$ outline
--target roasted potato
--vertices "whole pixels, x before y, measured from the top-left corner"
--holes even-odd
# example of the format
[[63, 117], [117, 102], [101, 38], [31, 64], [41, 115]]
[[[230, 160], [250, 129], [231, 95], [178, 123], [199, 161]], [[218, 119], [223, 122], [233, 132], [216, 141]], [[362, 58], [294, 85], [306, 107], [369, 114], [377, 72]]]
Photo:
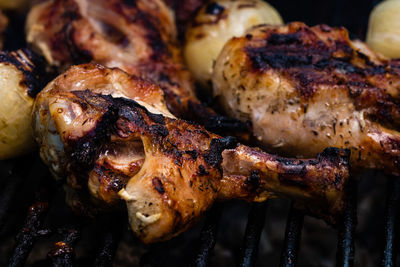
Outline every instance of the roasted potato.
[[26, 0], [0, 0], [0, 9], [6, 9], [19, 10], [23, 10], [28, 8], [30, 4], [30, 1]]
[[380, 53], [387, 57], [392, 58], [400, 58], [400, 0], [388, 0], [377, 5], [371, 13], [369, 20], [369, 23], [366, 41], [369, 46], [375, 51]]
[[31, 123], [31, 115], [34, 98], [41, 88], [41, 82], [40, 77], [42, 76], [40, 60], [38, 57], [28, 50], [19, 50], [11, 53], [0, 52], [0, 160], [18, 156], [31, 151], [34, 145], [33, 133]]
[[238, 37], [243, 35], [248, 28], [258, 24], [283, 24], [282, 19], [278, 12], [269, 4], [260, 0], [219, 0], [206, 3], [201, 9], [188, 29], [186, 33], [186, 41], [184, 49], [184, 55], [188, 66], [197, 81], [206, 86], [211, 79], [213, 64], [218, 56], [225, 43], [234, 36]]

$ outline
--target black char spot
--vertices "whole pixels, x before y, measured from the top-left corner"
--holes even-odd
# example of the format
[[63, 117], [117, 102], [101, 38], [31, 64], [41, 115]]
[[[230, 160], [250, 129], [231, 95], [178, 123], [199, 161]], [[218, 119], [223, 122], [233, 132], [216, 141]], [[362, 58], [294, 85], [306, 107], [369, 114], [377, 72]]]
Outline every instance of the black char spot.
[[296, 33], [292, 34], [272, 34], [268, 39], [268, 44], [273, 45], [283, 45], [300, 44], [302, 43], [300, 38], [298, 34]]
[[203, 165], [199, 165], [199, 168], [198, 175], [202, 176], [204, 175], [208, 175], [209, 173], [205, 168]]
[[151, 113], [149, 111], [148, 115], [150, 118], [150, 119], [159, 124], [165, 125], [165, 120], [164, 116], [160, 114], [157, 114]]
[[157, 192], [161, 193], [159, 194], [164, 194], [165, 192], [165, 190], [161, 181], [158, 177], [156, 177], [152, 179], [152, 183]]
[[217, 15], [223, 12], [224, 11], [224, 7], [220, 5], [215, 2], [211, 2], [213, 3], [208, 4], [205, 11], [206, 11], [207, 14], [213, 15]]
[[215, 138], [211, 140], [210, 147], [208, 151], [205, 155], [205, 161], [210, 165], [216, 167], [222, 162], [222, 154], [223, 150], [236, 147], [237, 142], [236, 138], [228, 136], [229, 137], [219, 138], [220, 139]]
[[152, 125], [151, 127], [151, 131], [157, 135], [161, 135], [162, 137], [166, 137], [169, 133], [168, 129], [165, 126], [156, 124], [157, 125]]
[[137, 3], [136, 2], [138, 1], [134, 0], [123, 0], [123, 4], [127, 6], [134, 7], [136, 7]]
[[249, 186], [250, 190], [253, 191], [257, 189], [259, 187], [260, 183], [260, 176], [258, 171], [252, 171], [251, 175], [248, 177], [247, 178], [245, 182], [246, 185]]

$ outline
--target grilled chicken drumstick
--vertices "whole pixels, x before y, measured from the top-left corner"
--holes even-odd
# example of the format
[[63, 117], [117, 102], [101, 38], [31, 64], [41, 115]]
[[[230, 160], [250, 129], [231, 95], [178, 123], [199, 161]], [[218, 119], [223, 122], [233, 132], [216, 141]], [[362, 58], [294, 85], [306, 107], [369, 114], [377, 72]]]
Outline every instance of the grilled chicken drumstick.
[[36, 50], [40, 51], [51, 65], [64, 69], [74, 64], [83, 63], [91, 61], [109, 67], [117, 67], [131, 74], [153, 81], [163, 89], [169, 110], [176, 116], [200, 122], [210, 129], [224, 127], [229, 127], [236, 130], [245, 129], [246, 125], [238, 121], [217, 115], [210, 109], [203, 106], [195, 96], [194, 84], [189, 72], [184, 65], [180, 49], [178, 45], [176, 28], [172, 11], [160, 0], [149, 1], [145, 0], [132, 1], [114, 0], [45, 0], [34, 6], [30, 12], [27, 21], [27, 41], [33, 45]]
[[360, 41], [350, 41], [347, 31], [343, 28], [332, 28], [325, 25], [309, 27], [302, 23], [296, 22], [281, 26], [273, 26], [261, 25], [250, 30], [245, 37], [231, 39], [225, 46], [216, 63], [213, 76], [214, 95], [219, 99], [227, 114], [242, 120], [251, 120], [255, 135], [265, 147], [288, 156], [309, 157], [326, 147], [337, 147], [351, 149], [351, 159], [352, 167], [382, 169], [391, 174], [400, 175], [400, 108], [399, 104], [400, 72], [400, 62], [395, 60], [387, 60], [372, 51]]
[[348, 177], [348, 151], [333, 148], [327, 149], [314, 159], [305, 160], [289, 159], [271, 155], [257, 149], [237, 144], [232, 137], [222, 137], [207, 131], [203, 127], [177, 119], [166, 108], [162, 91], [152, 83], [133, 77], [118, 69], [111, 69], [91, 64], [72, 67], [50, 83], [37, 97], [34, 110], [34, 127], [42, 158], [56, 176], [66, 176], [68, 185], [77, 195], [88, 194], [88, 189], [96, 201], [108, 207], [115, 205], [122, 198], [126, 202], [132, 229], [143, 242], [148, 243], [171, 238], [189, 227], [217, 200], [237, 198], [258, 202], [277, 195], [292, 196], [315, 214], [333, 222], [343, 207], [343, 189]]

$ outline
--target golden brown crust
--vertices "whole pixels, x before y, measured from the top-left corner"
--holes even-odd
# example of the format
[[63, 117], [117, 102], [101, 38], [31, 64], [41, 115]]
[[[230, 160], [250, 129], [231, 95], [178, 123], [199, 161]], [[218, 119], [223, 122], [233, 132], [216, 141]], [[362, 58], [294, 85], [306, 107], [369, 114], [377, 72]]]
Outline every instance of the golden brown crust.
[[[315, 160], [303, 160], [289, 159], [273, 156], [261, 151], [242, 146], [229, 150], [224, 149], [236, 146], [232, 138], [222, 138], [206, 131], [202, 127], [177, 120], [150, 113], [144, 108], [133, 101], [94, 94], [89, 91], [75, 91], [67, 94], [57, 94], [62, 98], [66, 97], [89, 108], [84, 112], [91, 113], [93, 108], [103, 114], [90, 132], [80, 137], [65, 132], [63, 139], [68, 163], [69, 183], [76, 189], [84, 190], [88, 181], [88, 173], [97, 168], [95, 163], [105, 144], [113, 145], [109, 140], [124, 142], [131, 140], [141, 140], [144, 146], [145, 158], [139, 171], [130, 176], [116, 173], [114, 166], [102, 165], [103, 171], [97, 177], [107, 190], [100, 190], [101, 199], [116, 198], [116, 193], [123, 188], [119, 195], [127, 202], [132, 227], [136, 234], [146, 243], [168, 239], [182, 232], [199, 219], [201, 215], [210, 207], [217, 197], [223, 199], [241, 198], [253, 201], [261, 201], [272, 196], [288, 196], [296, 198], [314, 215], [323, 218], [330, 223], [336, 223], [337, 217], [343, 210], [343, 191], [348, 175], [348, 153], [335, 149], [327, 150]], [[233, 180], [237, 181], [225, 188], [226, 184]]]
[[349, 173], [348, 166], [349, 151], [332, 148], [327, 148], [314, 159], [297, 159], [285, 158], [265, 153], [260, 150], [241, 145], [233, 149], [223, 151], [223, 161], [222, 165], [224, 174], [221, 189], [219, 193], [219, 199], [226, 199], [238, 198], [250, 201], [263, 201], [268, 198], [280, 196], [288, 196], [294, 198], [307, 210], [313, 215], [319, 217], [324, 218], [328, 223], [337, 224], [344, 207], [344, 190], [348, 180]]
[[228, 114], [239, 119], [252, 121], [255, 136], [263, 147], [286, 156], [303, 157], [311, 157], [326, 147], [350, 148], [353, 170], [357, 171], [367, 168], [380, 169], [391, 174], [400, 175], [400, 135], [398, 131], [400, 124], [400, 105], [399, 98], [400, 72], [398, 60], [388, 60], [373, 52], [362, 42], [349, 40], [347, 29], [341, 28], [334, 28], [324, 25], [309, 27], [303, 23], [295, 22], [280, 26], [261, 25], [249, 30], [246, 36], [231, 39], [225, 46], [216, 63], [213, 76], [214, 93]]
[[27, 24], [27, 41], [43, 54], [51, 65], [65, 69], [73, 64], [85, 63], [91, 61], [109, 67], [118, 67], [130, 74], [155, 82], [163, 89], [168, 108], [175, 116], [200, 122], [210, 129], [222, 129], [226, 127], [235, 128], [239, 130], [247, 130], [248, 126], [237, 121], [219, 116], [212, 110], [202, 105], [195, 95], [194, 84], [189, 72], [183, 64], [183, 60], [176, 36], [176, 30], [172, 11], [160, 0], [140, 0], [131, 2], [119, 0], [106, 1], [82, 0], [47, 0], [33, 7], [28, 17]]
[[[247, 41], [244, 50], [248, 57], [251, 72], [266, 72], [270, 69], [274, 69], [283, 77], [290, 78], [299, 95], [304, 98], [311, 98], [319, 87], [326, 86], [344, 86], [348, 91], [348, 95], [353, 99], [357, 110], [367, 110], [367, 115], [376, 120], [394, 125], [398, 128], [400, 121], [400, 106], [396, 98], [399, 96], [399, 91], [395, 89], [400, 81], [400, 66], [397, 61], [390, 61], [365, 53], [355, 46], [349, 38], [347, 30], [343, 28], [333, 28], [326, 25], [320, 25], [309, 27], [302, 23], [292, 23], [284, 27], [268, 28], [268, 31], [262, 32], [262, 26], [259, 31], [255, 30], [254, 34], [250, 33], [246, 36]], [[393, 88], [389, 92], [384, 88]]]
[[176, 30], [171, 11], [159, 0], [133, 2], [117, 0], [108, 1], [72, 0], [63, 1], [55, 0], [49, 0], [33, 7], [27, 22], [28, 41], [43, 53], [51, 64], [65, 68], [75, 64], [92, 61], [110, 67], [118, 67], [131, 74], [157, 82], [164, 91], [170, 109], [177, 115], [182, 115], [180, 101], [185, 102], [194, 97], [193, 84], [188, 71], [184, 67], [176, 39]]
[[[218, 199], [238, 198], [260, 201], [272, 195], [283, 195], [297, 198], [318, 216], [334, 223], [336, 216], [342, 211], [343, 197], [342, 190], [348, 178], [348, 156], [346, 152], [336, 149], [328, 150], [314, 160], [303, 160], [287, 159], [270, 155], [257, 149], [237, 145], [233, 137], [223, 138], [206, 130], [201, 126], [178, 119], [169, 114], [163, 102], [156, 103], [155, 98], [161, 96], [161, 89], [140, 79], [132, 77], [117, 69], [111, 69], [89, 64], [74, 67], [54, 80], [37, 96], [34, 112], [34, 126], [42, 157], [55, 174], [67, 176], [68, 190], [71, 206], [86, 213], [92, 204], [83, 204], [91, 195], [97, 203], [96, 208], [114, 208], [122, 198], [126, 202], [133, 231], [146, 243], [168, 239], [187, 229]], [[147, 93], [143, 95], [143, 86], [148, 86]], [[128, 99], [125, 95], [132, 95], [134, 99]], [[313, 200], [317, 200], [319, 205], [313, 205]]]

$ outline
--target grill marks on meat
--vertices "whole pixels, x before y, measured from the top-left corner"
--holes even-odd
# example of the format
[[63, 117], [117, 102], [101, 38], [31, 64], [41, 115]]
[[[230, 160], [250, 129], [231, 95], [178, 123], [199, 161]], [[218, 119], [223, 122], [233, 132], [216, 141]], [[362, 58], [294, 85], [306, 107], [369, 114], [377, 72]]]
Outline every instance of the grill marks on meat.
[[289, 196], [297, 199], [301, 206], [315, 216], [324, 218], [327, 222], [335, 224], [337, 220], [336, 214], [341, 214], [343, 208], [342, 195], [345, 183], [342, 179], [349, 174], [345, 166], [349, 166], [349, 151], [332, 148], [327, 148], [314, 159], [290, 159], [268, 154], [259, 149], [252, 148], [242, 145], [240, 145], [234, 149], [225, 150], [222, 154], [223, 159], [222, 166], [224, 175], [221, 181], [221, 189], [219, 193], [219, 199], [228, 199], [237, 198], [252, 201], [260, 201], [270, 197], [283, 196]]
[[218, 116], [210, 109], [203, 106], [195, 96], [194, 89], [194, 84], [189, 72], [184, 65], [180, 49], [178, 45], [176, 29], [172, 11], [160, 0], [141, 0], [133, 1], [111, 0], [47, 0], [35, 5], [28, 16], [27, 27], [27, 40], [44, 55], [50, 64], [64, 69], [72, 65], [91, 61], [110, 67], [118, 67], [129, 73], [156, 83], [162, 88], [170, 111], [178, 117], [199, 121], [210, 128], [218, 129], [224, 125], [247, 130], [248, 126], [235, 120]]
[[[343, 207], [343, 189], [348, 177], [348, 152], [337, 149], [329, 149], [313, 160], [287, 159], [267, 154], [259, 150], [240, 145], [231, 137], [222, 137], [207, 131], [203, 127], [175, 118], [169, 114], [162, 102], [155, 104], [153, 96], [162, 96], [159, 88], [142, 80], [132, 77], [117, 69], [108, 69], [94, 65], [75, 66], [51, 82], [37, 97], [34, 112], [36, 138], [41, 147], [41, 156], [54, 173], [66, 175], [70, 195], [83, 196], [69, 201], [76, 209], [80, 209], [89, 192], [99, 208], [114, 208], [121, 198], [126, 202], [132, 229], [144, 243], [168, 239], [187, 229], [217, 200], [239, 198], [251, 201], [262, 201], [269, 197], [283, 195], [298, 198], [312, 213], [333, 223]], [[122, 92], [139, 92], [134, 99], [124, 98]], [[59, 136], [58, 142], [54, 142], [54, 134]], [[147, 94], [142, 92], [147, 85]]]
[[281, 26], [270, 26], [262, 25], [249, 30], [246, 36], [241, 38], [234, 38], [228, 42], [217, 61], [213, 78], [214, 92], [229, 115], [244, 120], [252, 120], [255, 134], [263, 146], [270, 148], [275, 152], [298, 157], [308, 157], [329, 146], [352, 149], [352, 164], [357, 168], [371, 168], [384, 169], [389, 173], [399, 175], [400, 152], [398, 148], [400, 141], [398, 130], [400, 125], [400, 104], [399, 100], [400, 76], [399, 62], [395, 60], [388, 60], [376, 54], [360, 41], [351, 41], [346, 30], [342, 28], [334, 28], [324, 25], [309, 27], [302, 23], [296, 22]]
[[368, 109], [368, 115], [375, 119], [398, 127], [400, 112], [399, 100], [395, 98], [398, 92], [393, 96], [385, 92], [385, 87], [393, 87], [391, 80], [398, 79], [400, 69], [397, 61], [390, 61], [376, 58], [371, 58], [352, 44], [348, 36], [348, 32], [343, 28], [333, 28], [323, 25], [310, 28], [300, 24], [290, 24], [288, 31], [280, 33], [280, 29], [274, 29], [265, 34], [262, 41], [259, 39], [249, 42], [244, 49], [247, 54], [252, 65], [252, 70], [256, 72], [266, 72], [271, 69], [278, 71], [280, 75], [288, 79], [292, 79], [295, 87], [303, 98], [311, 98], [320, 86], [327, 86], [344, 85], [348, 87], [350, 97], [354, 98], [354, 102], [356, 110]]
[[[89, 181], [90, 192], [98, 199], [112, 205], [119, 199], [118, 190], [122, 198], [126, 200], [132, 227], [135, 233], [145, 242], [153, 242], [171, 237], [185, 230], [207, 210], [216, 198], [219, 190], [219, 184], [222, 174], [220, 169], [207, 163], [205, 157], [222, 151], [209, 149], [213, 138], [221, 138], [208, 132], [205, 139], [204, 128], [173, 119], [165, 118], [163, 123], [136, 102], [126, 99], [94, 94], [89, 91], [75, 91], [71, 92], [59, 93], [54, 97], [65, 102], [69, 101], [73, 105], [77, 104], [82, 108], [86, 108], [82, 114], [90, 114], [97, 113], [96, 120], [92, 128], [76, 140], [75, 128], [60, 132], [63, 143], [67, 165], [66, 170], [69, 185], [74, 189], [86, 195], [86, 185]], [[119, 167], [123, 165], [120, 159], [111, 159], [104, 165], [105, 150], [110, 149], [115, 142], [122, 144], [141, 141], [144, 151], [128, 158], [123, 170], [133, 163], [139, 164], [140, 167], [127, 175], [118, 170], [113, 161], [117, 161]], [[93, 142], [89, 152], [82, 148], [80, 140], [93, 139], [92, 132], [98, 132], [97, 139], [102, 139], [101, 143]], [[107, 115], [118, 120], [108, 120], [107, 132], [95, 131]], [[90, 155], [91, 167], [87, 168], [86, 162], [74, 156], [75, 153]], [[196, 151], [196, 159], [192, 156], [194, 152], [186, 153], [184, 151]], [[120, 148], [120, 157], [127, 157]], [[62, 119], [60, 114], [55, 119], [57, 125], [57, 121]]]

